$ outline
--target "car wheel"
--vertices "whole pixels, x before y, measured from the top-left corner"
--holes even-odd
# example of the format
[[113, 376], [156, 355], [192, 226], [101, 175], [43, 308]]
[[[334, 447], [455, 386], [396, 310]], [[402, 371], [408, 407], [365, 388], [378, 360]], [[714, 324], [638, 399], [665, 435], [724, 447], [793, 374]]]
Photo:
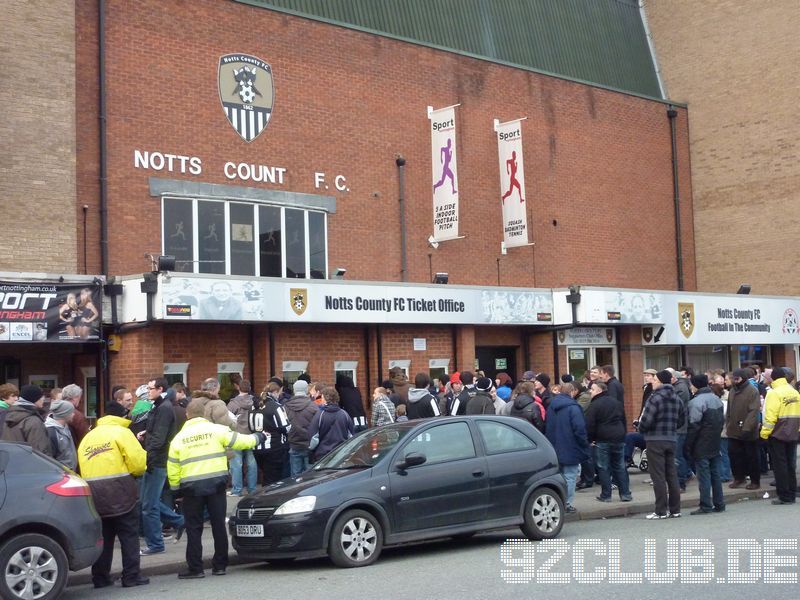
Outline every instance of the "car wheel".
[[646, 472], [648, 468], [648, 462], [645, 458], [645, 460], [640, 461], [639, 468], [641, 472]]
[[358, 510], [351, 510], [345, 512], [337, 518], [332, 529], [329, 547], [329, 555], [333, 563], [337, 566], [346, 568], [367, 566], [373, 563], [379, 556], [383, 545], [381, 525], [376, 517], [366, 511]]
[[524, 521], [521, 527], [523, 534], [528, 538], [534, 540], [548, 539], [556, 537], [562, 528], [564, 515], [564, 505], [559, 495], [554, 491], [548, 488], [542, 488], [533, 492], [526, 502], [524, 514]]
[[0, 547], [0, 566], [2, 573], [0, 580], [0, 598], [50, 600], [59, 597], [67, 584], [68, 562], [65, 552], [59, 544], [50, 538], [39, 534], [23, 534], [10, 539]]

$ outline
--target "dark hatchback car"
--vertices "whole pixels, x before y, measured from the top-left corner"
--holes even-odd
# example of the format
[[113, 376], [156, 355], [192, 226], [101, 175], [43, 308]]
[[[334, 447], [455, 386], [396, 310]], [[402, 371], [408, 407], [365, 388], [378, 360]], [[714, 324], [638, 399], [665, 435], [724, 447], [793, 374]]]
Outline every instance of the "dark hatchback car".
[[376, 561], [384, 546], [443, 537], [467, 537], [480, 531], [516, 526], [531, 540], [557, 537], [563, 525], [565, 486], [552, 445], [532, 425], [518, 418], [491, 416], [464, 416], [397, 423], [364, 431], [339, 446], [297, 479], [285, 479], [241, 500], [229, 521], [233, 544], [239, 555], [278, 562], [327, 554], [340, 567], [366, 566]]
[[95, 509], [88, 484], [75, 474], [53, 460], [32, 450], [28, 445], [0, 442], [0, 596], [4, 599], [22, 599], [51, 600], [59, 597], [67, 583], [68, 571], [82, 569], [93, 564], [102, 551], [102, 530], [100, 518]]

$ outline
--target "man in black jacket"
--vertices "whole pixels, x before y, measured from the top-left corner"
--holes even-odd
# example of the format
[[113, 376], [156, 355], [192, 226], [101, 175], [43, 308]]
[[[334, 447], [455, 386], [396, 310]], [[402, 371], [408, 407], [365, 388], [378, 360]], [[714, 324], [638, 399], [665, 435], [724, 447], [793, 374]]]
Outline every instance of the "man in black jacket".
[[430, 394], [427, 389], [430, 383], [430, 379], [428, 375], [424, 373], [417, 373], [415, 377], [415, 387], [408, 389], [408, 396], [407, 415], [409, 420], [419, 419], [440, 416], [437, 399]]
[[493, 386], [491, 379], [486, 377], [482, 377], [477, 380], [475, 386], [477, 391], [474, 397], [471, 398], [467, 406], [466, 415], [483, 414], [495, 414], [494, 400], [491, 395], [491, 391]]
[[137, 434], [140, 439], [144, 435], [144, 442], [147, 455], [147, 468], [141, 483], [142, 526], [146, 545], [139, 553], [144, 556], [163, 553], [165, 551], [162, 533], [162, 523], [176, 527], [178, 539], [182, 534], [184, 526], [183, 516], [175, 512], [160, 501], [167, 475], [166, 468], [170, 441], [175, 435], [175, 416], [171, 402], [166, 399], [169, 384], [165, 378], [158, 377], [148, 381], [148, 394], [153, 406], [147, 417], [146, 430]]
[[691, 388], [695, 395], [688, 403], [688, 428], [686, 444], [687, 451], [695, 462], [700, 494], [700, 507], [690, 513], [693, 515], [704, 514], [712, 512], [723, 512], [725, 508], [721, 477], [721, 434], [725, 420], [722, 400], [708, 387], [708, 377], [702, 373], [691, 376]]
[[459, 372], [455, 372], [450, 377], [450, 386], [451, 390], [447, 397], [446, 410], [446, 414], [450, 416], [466, 415], [466, 409], [470, 396], [463, 383]]
[[590, 389], [592, 400], [585, 415], [588, 439], [597, 449], [596, 465], [601, 485], [601, 492], [597, 500], [603, 502], [611, 502], [611, 482], [613, 477], [618, 487], [621, 502], [629, 502], [633, 499], [630, 490], [629, 479], [624, 460], [624, 444], [627, 427], [624, 406], [617, 400], [609, 395], [607, 385], [599, 381], [592, 384]]
[[598, 372], [600, 381], [604, 382], [608, 389], [608, 394], [611, 398], [615, 399], [624, 407], [625, 403], [624, 394], [624, 388], [622, 384], [615, 376], [615, 370], [613, 365], [605, 365], [600, 367]]
[[[678, 463], [677, 467], [679, 484], [681, 491], [685, 491], [686, 487], [686, 482], [692, 478], [693, 474], [691, 461], [687, 455], [686, 446], [686, 442], [688, 423], [688, 419], [683, 425], [677, 429], [677, 442], [676, 451]], [[688, 415], [688, 403], [692, 396], [690, 388], [689, 377], [693, 376], [693, 369], [682, 365], [680, 372], [670, 368], [666, 369], [671, 372], [673, 376], [672, 381], [675, 395], [679, 398], [683, 406], [684, 412]]]

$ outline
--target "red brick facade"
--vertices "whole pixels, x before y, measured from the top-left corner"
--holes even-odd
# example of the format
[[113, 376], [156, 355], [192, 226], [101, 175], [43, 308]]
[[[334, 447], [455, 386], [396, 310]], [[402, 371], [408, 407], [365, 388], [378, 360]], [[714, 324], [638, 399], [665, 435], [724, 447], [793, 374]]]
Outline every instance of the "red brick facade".
[[[546, 288], [572, 284], [673, 289], [677, 286], [670, 128], [664, 103], [245, 5], [208, 0], [177, 2], [108, 0], [107, 11], [109, 262], [111, 275], [136, 274], [150, 269], [143, 253], [161, 251], [160, 199], [149, 196], [149, 176], [318, 194], [335, 193], [314, 188], [314, 172], [345, 175], [350, 192], [336, 193], [336, 212], [328, 219], [328, 266], [346, 266], [348, 280], [400, 281], [401, 271], [397, 155], [405, 157], [409, 282], [428, 282], [430, 270], [448, 272], [451, 284], [516, 286]], [[263, 386], [269, 373], [269, 328], [273, 327], [275, 369], [285, 360], [308, 360], [312, 376], [332, 380], [334, 360], [359, 360], [359, 386], [367, 394], [366, 360], [373, 384], [387, 371], [389, 359], [412, 359], [411, 372], [427, 369], [430, 358], [448, 358], [461, 369], [473, 366], [476, 345], [516, 346], [518, 369], [554, 370], [552, 332], [503, 328], [385, 326], [381, 328], [382, 365], [377, 364], [377, 326], [367, 327], [370, 353], [366, 355], [365, 326], [252, 325], [255, 371], [246, 363], [246, 374]], [[250, 361], [250, 325], [157, 325], [124, 335], [122, 351], [111, 360], [111, 379], [131, 385], [159, 371], [163, 362], [190, 362], [191, 386], [215, 372], [218, 361]], [[218, 57], [233, 52], [252, 54], [272, 64], [276, 93], [273, 117], [265, 133], [246, 144], [225, 120], [217, 89]], [[426, 108], [460, 104], [457, 113], [462, 238], [431, 250], [426, 241], [432, 230], [430, 139]], [[97, 20], [95, 1], [77, 1], [78, 198], [98, 215]], [[514, 249], [500, 257], [502, 234], [496, 140], [492, 121], [526, 117], [523, 128], [530, 237], [535, 246]], [[695, 289], [687, 110], [678, 106], [677, 127], [686, 289]], [[133, 167], [135, 149], [201, 157], [203, 170], [200, 176]], [[230, 181], [222, 172], [225, 161], [286, 167], [285, 185]], [[98, 223], [90, 221], [88, 272], [100, 271]], [[620, 357], [633, 385], [641, 361]], [[413, 337], [426, 337], [428, 350], [415, 353], [411, 348]], [[560, 349], [559, 368], [566, 371], [566, 353]], [[528, 335], [529, 357], [523, 356], [523, 335]]]

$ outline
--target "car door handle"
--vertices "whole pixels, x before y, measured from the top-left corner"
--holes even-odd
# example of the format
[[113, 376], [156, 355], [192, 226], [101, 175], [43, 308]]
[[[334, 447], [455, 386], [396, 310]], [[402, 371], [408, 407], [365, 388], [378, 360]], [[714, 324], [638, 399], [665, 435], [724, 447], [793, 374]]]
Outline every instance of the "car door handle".
[[476, 470], [472, 472], [472, 475], [477, 478], [480, 477], [482, 477], [484, 473], [482, 470]]

